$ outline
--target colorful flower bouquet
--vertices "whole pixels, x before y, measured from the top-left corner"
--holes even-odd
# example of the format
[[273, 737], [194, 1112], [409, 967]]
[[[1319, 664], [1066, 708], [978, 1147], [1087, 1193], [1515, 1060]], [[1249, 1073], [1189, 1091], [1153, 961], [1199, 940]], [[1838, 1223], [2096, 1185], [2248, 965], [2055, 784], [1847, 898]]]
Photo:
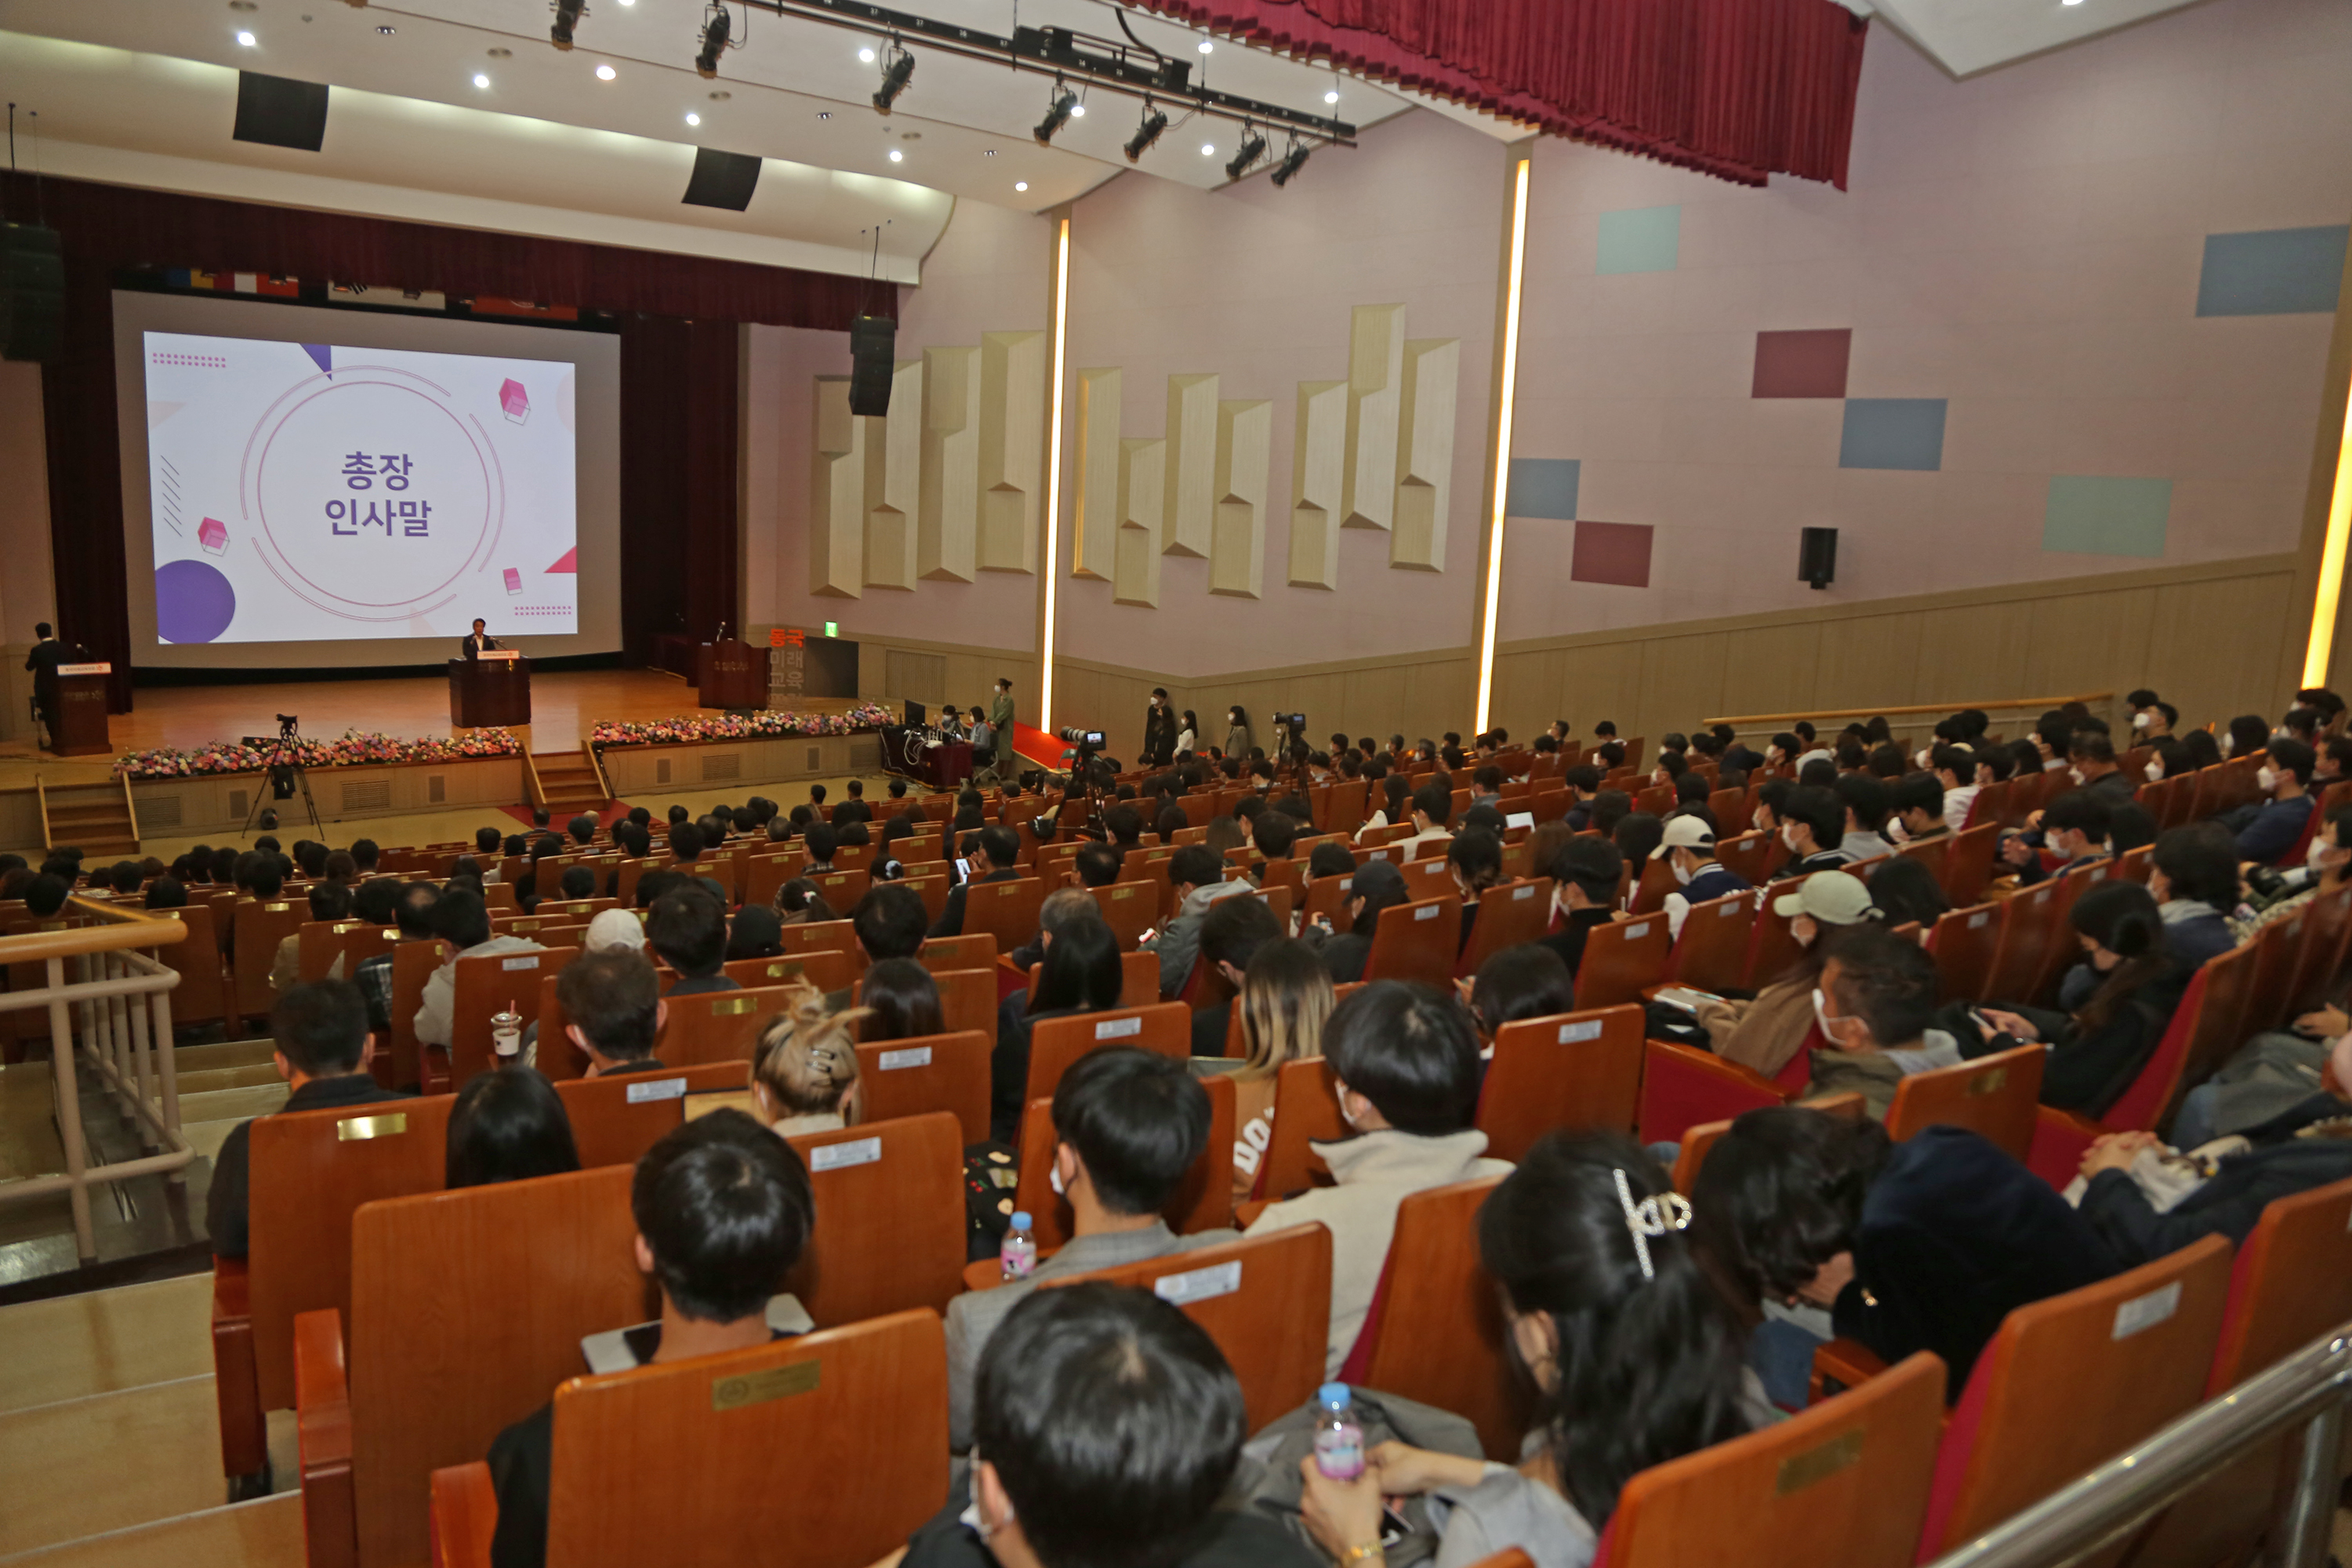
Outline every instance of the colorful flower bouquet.
[[650, 721], [597, 723], [590, 738], [595, 747], [693, 743], [704, 742], [851, 734], [898, 721], [886, 708], [868, 702], [842, 714], [762, 710], [745, 716], [725, 715], [715, 718], [684, 716]]
[[490, 759], [520, 755], [521, 742], [505, 729], [482, 729], [457, 737], [406, 740], [378, 732], [350, 731], [335, 740], [303, 739], [288, 744], [282, 756], [276, 743], [261, 747], [224, 741], [192, 749], [163, 748], [123, 754], [112, 763], [115, 776], [146, 779], [262, 771], [277, 759], [313, 768]]

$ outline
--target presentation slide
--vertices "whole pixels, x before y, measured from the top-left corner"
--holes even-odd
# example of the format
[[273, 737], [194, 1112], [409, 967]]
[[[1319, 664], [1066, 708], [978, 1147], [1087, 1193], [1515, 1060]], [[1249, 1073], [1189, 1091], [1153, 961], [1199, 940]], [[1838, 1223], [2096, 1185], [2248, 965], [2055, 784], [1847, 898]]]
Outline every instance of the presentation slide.
[[118, 293], [116, 329], [131, 613], [142, 663], [193, 668], [377, 667], [446, 661], [478, 616], [496, 637], [535, 659], [617, 649], [617, 338], [604, 333], [213, 299]]
[[156, 626], [161, 640], [179, 644], [463, 635], [479, 616], [495, 637], [576, 630], [575, 377], [571, 365], [497, 358], [149, 331], [144, 334]]

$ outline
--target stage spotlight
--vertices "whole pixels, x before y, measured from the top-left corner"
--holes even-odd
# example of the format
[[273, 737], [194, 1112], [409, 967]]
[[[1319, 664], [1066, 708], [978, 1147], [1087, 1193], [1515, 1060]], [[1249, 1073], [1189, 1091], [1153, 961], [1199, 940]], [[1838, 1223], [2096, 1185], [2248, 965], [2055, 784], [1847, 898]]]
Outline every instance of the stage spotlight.
[[1070, 118], [1077, 104], [1076, 94], [1068, 91], [1057, 81], [1054, 99], [1045, 116], [1034, 129], [1033, 133], [1039, 145], [1049, 145], [1054, 136]]
[[572, 49], [574, 31], [584, 10], [584, 0], [554, 0], [555, 19], [551, 27], [551, 41], [560, 51]]
[[728, 47], [731, 27], [731, 15], [723, 4], [714, 7], [703, 29], [701, 47], [695, 63], [698, 74], [707, 79], [717, 77], [719, 58]]
[[915, 59], [901, 47], [897, 49], [884, 71], [881, 85], [872, 98], [873, 106], [883, 114], [890, 112], [896, 100], [908, 86], [915, 69]]
[[1147, 101], [1145, 115], [1133, 137], [1124, 146], [1125, 154], [1130, 163], [1136, 163], [1142, 153], [1154, 144], [1170, 124], [1166, 113], [1158, 110]]
[[1228, 179], [1237, 180], [1265, 153], [1267, 145], [1265, 139], [1253, 129], [1245, 126], [1244, 136], [1234, 158], [1224, 166]]
[[1310, 155], [1312, 149], [1307, 143], [1294, 141], [1270, 176], [1274, 186], [1281, 187], [1301, 170]]

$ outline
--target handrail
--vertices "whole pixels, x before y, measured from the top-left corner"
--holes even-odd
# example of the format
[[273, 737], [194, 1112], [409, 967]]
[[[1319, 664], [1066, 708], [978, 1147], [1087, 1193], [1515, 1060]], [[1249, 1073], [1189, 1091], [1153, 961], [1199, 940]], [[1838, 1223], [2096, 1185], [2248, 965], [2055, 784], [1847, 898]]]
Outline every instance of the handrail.
[[608, 777], [603, 766], [600, 753], [593, 742], [583, 739], [581, 743], [581, 750], [591, 768], [604, 800], [609, 802], [614, 799]]
[[2116, 695], [2112, 689], [2065, 696], [1896, 706], [1817, 707], [1786, 712], [1727, 716], [1702, 720], [1703, 725], [1729, 724], [1735, 726], [1786, 722], [1816, 718], [1866, 716], [1889, 718], [1931, 714], [1948, 715], [1968, 710], [2056, 709], [2071, 702], [2087, 703], [2110, 700]]
[[140, 846], [142, 839], [138, 821], [134, 798], [131, 787], [131, 779], [128, 772], [119, 775], [118, 781], [122, 793], [130, 831], [130, 836], [134, 850]]
[[527, 804], [533, 806], [539, 806], [546, 804], [544, 788], [540, 780], [533, 759], [526, 744], [520, 753], [527, 780]]
[[2229, 1392], [2193, 1409], [2142, 1442], [1935, 1562], [1931, 1568], [2047, 1568], [2086, 1555], [2117, 1541], [2248, 1450], [2299, 1421], [2305, 1423], [2302, 1453], [2268, 1560], [2281, 1568], [2319, 1568], [2326, 1556], [2337, 1483], [2336, 1468], [2347, 1399], [2352, 1399], [2352, 1323], [2339, 1327]]
[[66, 909], [108, 923], [0, 936], [0, 963], [27, 963], [56, 957], [150, 947], [185, 941], [187, 928], [180, 921], [93, 900], [77, 894], [69, 897]]
[[37, 772], [35, 778], [37, 806], [41, 826], [42, 844], [45, 849], [54, 845], [55, 839], [48, 819], [45, 784], [41, 775]]

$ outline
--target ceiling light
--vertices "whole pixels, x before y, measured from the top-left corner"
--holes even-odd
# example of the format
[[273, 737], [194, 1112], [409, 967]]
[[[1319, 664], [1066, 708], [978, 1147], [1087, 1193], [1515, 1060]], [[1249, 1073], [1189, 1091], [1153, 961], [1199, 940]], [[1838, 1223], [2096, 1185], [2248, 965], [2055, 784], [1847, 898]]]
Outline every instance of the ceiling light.
[[913, 57], [901, 47], [898, 47], [888, 65], [884, 68], [881, 85], [873, 95], [872, 101], [877, 111], [887, 114], [911, 80], [916, 63]]
[[1326, 91], [1323, 100], [1328, 104], [1336, 105], [1339, 100], [1339, 93], [1335, 89]]
[[828, 121], [830, 118], [830, 111], [819, 110], [816, 114], [816, 118], [820, 121]]
[[394, 36], [396, 30], [394, 26], [390, 25], [379, 25], [376, 29], [380, 36], [388, 37]]
[[869, 47], [865, 47], [858, 50], [858, 58], [861, 63], [871, 64], [875, 62], [877, 58], [876, 51]]
[[1077, 100], [1075, 94], [1067, 91], [1057, 79], [1055, 93], [1045, 116], [1034, 129], [1033, 134], [1039, 144], [1047, 145], [1077, 107]]
[[1208, 55], [1213, 52], [1213, 45], [1211, 40], [1204, 38], [1200, 43], [1198, 47], [1199, 52], [1203, 55]]
[[236, 35], [236, 42], [241, 46], [249, 47], [255, 46], [257, 42], [255, 35], [249, 31], [240, 31]]
[[600, 80], [608, 81], [615, 79], [617, 74], [614, 67], [609, 64], [600, 64], [595, 68], [594, 74]]
[[555, 19], [550, 29], [551, 41], [559, 50], [570, 50], [573, 46], [574, 33], [584, 8], [584, 0], [554, 0]]
[[478, 89], [488, 89], [492, 83], [487, 74], [476, 73], [472, 79], [473, 85]]
[[1153, 145], [1169, 125], [1168, 116], [1147, 101], [1144, 116], [1135, 134], [1125, 145], [1124, 152], [1129, 163], [1137, 162], [1142, 153]]
[[689, 111], [685, 116], [685, 122], [690, 126], [698, 126], [701, 121], [701, 118], [698, 112]]
[[902, 162], [904, 155], [901, 150], [893, 149], [888, 152], [888, 160], [894, 163]]
[[1018, 192], [1025, 192], [1028, 188], [1028, 183], [1024, 181], [1020, 181], [1015, 183], [1014, 189]]
[[1084, 104], [1081, 102], [1072, 107], [1071, 113], [1073, 118], [1083, 118], [1087, 111]]
[[991, 148], [984, 151], [983, 156], [992, 157], [998, 155], [995, 149]]
[[1216, 149], [1213, 143], [1203, 143], [1201, 149], [1202, 156], [1212, 156], [1215, 154]]
[[1311, 145], [1294, 139], [1281, 161], [1271, 174], [1272, 183], [1277, 187], [1283, 186], [1302, 169], [1311, 153]]
[[1265, 153], [1267, 144], [1264, 137], [1249, 127], [1245, 126], [1244, 135], [1234, 158], [1226, 163], [1225, 172], [1229, 179], [1237, 180]]
[[731, 27], [731, 13], [721, 4], [714, 6], [703, 30], [701, 47], [695, 62], [698, 74], [707, 79], [716, 78], [719, 58], [728, 47]]
[[505, 59], [510, 58], [512, 52], [509, 48], [503, 47], [493, 47], [486, 51], [488, 58], [495, 59]]

